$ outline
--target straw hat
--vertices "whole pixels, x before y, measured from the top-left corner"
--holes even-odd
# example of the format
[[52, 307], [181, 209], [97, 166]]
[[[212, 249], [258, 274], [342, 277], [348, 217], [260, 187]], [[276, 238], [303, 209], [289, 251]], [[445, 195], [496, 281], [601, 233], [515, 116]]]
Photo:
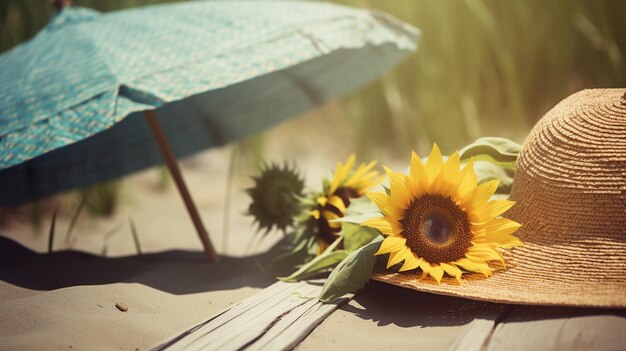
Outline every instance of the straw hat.
[[611, 307], [626, 307], [626, 93], [624, 89], [600, 89], [581, 91], [565, 99], [543, 117], [527, 137], [517, 162], [517, 170], [511, 196], [517, 203], [505, 216], [523, 224], [516, 234], [526, 245], [512, 249], [505, 254], [507, 267], [486, 279], [468, 275], [467, 284], [460, 285], [450, 278], [438, 285], [432, 280], [418, 281], [415, 274], [380, 272], [374, 274], [373, 279], [421, 291], [487, 301], [524, 304]]

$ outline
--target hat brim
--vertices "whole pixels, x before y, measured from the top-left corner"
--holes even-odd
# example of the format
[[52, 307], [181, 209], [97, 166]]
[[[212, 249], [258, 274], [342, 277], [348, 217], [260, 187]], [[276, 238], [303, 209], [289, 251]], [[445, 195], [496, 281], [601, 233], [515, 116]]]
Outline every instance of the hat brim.
[[[581, 247], [571, 246], [549, 246], [541, 244], [527, 243], [522, 247], [515, 248], [504, 254], [507, 266], [496, 271], [493, 276], [486, 278], [480, 274], [463, 274], [464, 281], [461, 285], [453, 277], [444, 277], [440, 285], [431, 277], [421, 279], [421, 274], [415, 271], [398, 273], [387, 270], [376, 270], [371, 279], [419, 291], [483, 301], [514, 304], [620, 308], [626, 308], [626, 281], [606, 281], [605, 276], [591, 275], [583, 270], [580, 262], [576, 263], [582, 254], [588, 262], [606, 262], [607, 252], [613, 257], [615, 252], [626, 252], [626, 242], [614, 242], [612, 247], [600, 247], [594, 252], [581, 252]], [[626, 267], [624, 260], [607, 264], [607, 270], [620, 269], [622, 273]]]

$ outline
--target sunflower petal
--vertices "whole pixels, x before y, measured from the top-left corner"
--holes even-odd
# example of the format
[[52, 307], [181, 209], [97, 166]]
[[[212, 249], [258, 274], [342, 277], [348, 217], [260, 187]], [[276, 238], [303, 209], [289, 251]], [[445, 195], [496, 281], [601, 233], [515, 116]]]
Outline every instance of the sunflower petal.
[[474, 214], [478, 215], [477, 221], [480, 222], [495, 218], [499, 216], [509, 210], [515, 203], [515, 201], [507, 200], [492, 200], [487, 203], [482, 209], [476, 210]]
[[460, 174], [460, 158], [458, 152], [459, 151], [455, 151], [445, 162], [443, 167], [445, 176], [447, 180], [453, 183], [456, 183]]
[[389, 209], [388, 202], [389, 197], [386, 193], [382, 192], [369, 192], [365, 194], [385, 215], [386, 216], [392, 216], [393, 212], [387, 210]]
[[450, 264], [444, 263], [440, 263], [440, 265], [446, 273], [453, 277], [455, 277], [458, 282], [460, 283], [462, 282], [461, 278], [462, 274], [462, 271], [457, 267]]
[[423, 182], [424, 178], [424, 167], [421, 161], [415, 152], [412, 152], [409, 175], [406, 180], [406, 184], [412, 198], [415, 199], [419, 197], [423, 194], [424, 190]]
[[354, 189], [356, 193], [361, 193], [366, 190], [376, 185], [375, 178], [379, 177], [378, 176], [378, 172], [374, 171], [370, 172], [370, 171], [375, 165], [378, 161], [372, 161], [367, 164], [363, 163], [357, 168], [355, 172], [350, 175], [345, 181], [344, 186]]
[[441, 152], [439, 148], [436, 143], [433, 146], [433, 147], [426, 163], [426, 169], [428, 177], [428, 184], [431, 185], [435, 178], [441, 169], [443, 164], [443, 160]]
[[423, 259], [424, 258], [420, 258], [418, 259], [420, 268], [426, 273], [428, 273], [431, 271], [431, 267], [430, 263]]
[[333, 196], [329, 198], [327, 203], [331, 205], [341, 212], [341, 213], [345, 213], [346, 209], [345, 205], [343, 201], [339, 196], [335, 195], [333, 195]]
[[471, 239], [471, 243], [475, 244], [487, 243], [488, 241], [486, 234], [484, 230], [482, 230], [474, 233], [472, 238]]
[[495, 178], [494, 180], [488, 181], [478, 186], [475, 193], [473, 195], [472, 200], [472, 204], [473, 208], [479, 208], [484, 205], [495, 192], [499, 186], [500, 180]]
[[481, 273], [487, 277], [491, 276], [493, 274], [491, 270], [486, 262], [476, 262], [467, 258], [462, 258], [452, 262], [456, 265], [466, 270], [473, 272]]
[[453, 196], [456, 194], [456, 190], [460, 175], [460, 158], [458, 152], [454, 152], [444, 163], [441, 171], [437, 177], [438, 187], [440, 193], [447, 196]]
[[486, 229], [488, 233], [495, 232], [503, 234], [510, 234], [514, 232], [523, 225], [519, 223], [507, 218], [496, 218], [489, 222], [485, 229]]
[[409, 257], [410, 252], [405, 246], [401, 246], [403, 247], [398, 251], [392, 252], [389, 255], [389, 257], [386, 268], [389, 268], [401, 262], [407, 258], [408, 257]]
[[402, 224], [395, 220], [390, 218], [386, 218], [391, 226], [392, 232], [390, 235], [399, 236], [405, 237], [401, 235], [403, 234], [404, 228]]
[[350, 177], [349, 181], [346, 182], [346, 186], [350, 186], [350, 185], [366, 175], [375, 165], [378, 161], [372, 161], [367, 164], [363, 163], [355, 170], [355, 171]]
[[474, 169], [474, 162], [471, 158], [470, 161], [466, 165], [460, 172], [458, 190], [457, 192], [459, 197], [459, 200], [464, 201], [471, 193], [477, 186], [477, 178]]
[[440, 284], [444, 273], [443, 267], [437, 265], [432, 267], [429, 273], [432, 277], [434, 277], [438, 284]]
[[336, 169], [331, 182], [329, 185], [328, 191], [327, 193], [329, 196], [335, 193], [341, 181], [343, 180], [340, 175], [341, 173], [341, 164], [340, 162]]
[[426, 167], [419, 156], [414, 152], [412, 152], [411, 160], [410, 165], [410, 173], [411, 183], [415, 184], [414, 191], [414, 196], [417, 197], [425, 192], [428, 187], [428, 175], [426, 169]]
[[391, 204], [389, 202], [389, 195], [383, 192], [369, 192], [365, 194], [367, 198], [371, 200], [385, 216], [386, 217], [395, 218], [399, 218], [402, 212], [397, 209]]
[[406, 243], [406, 239], [398, 237], [389, 236], [384, 239], [375, 255], [379, 255], [389, 253], [400, 251]]
[[408, 255], [405, 260], [403, 265], [399, 270], [400, 272], [415, 269], [419, 267], [419, 261], [418, 257], [414, 254]]
[[310, 213], [310, 214], [313, 218], [317, 220], [318, 219], [320, 218], [320, 211], [316, 209], [317, 210], [312, 210]]
[[384, 192], [370, 192], [366, 193], [366, 195], [378, 208], [383, 207], [387, 205], [388, 195]]
[[388, 220], [384, 218], [378, 217], [380, 218], [376, 218], [370, 219], [362, 223], [361, 222], [361, 226], [365, 226], [373, 228], [377, 230], [386, 235], [389, 235], [393, 233], [392, 227]]
[[474, 261], [498, 261], [504, 264], [504, 259], [501, 254], [492, 247], [486, 244], [482, 244], [476, 245], [470, 247], [466, 253], [466, 257]]
[[410, 165], [410, 178], [411, 176], [414, 180], [418, 180], [421, 179], [424, 175], [424, 169], [425, 171], [424, 165], [420, 157], [413, 151], [412, 150]]
[[499, 246], [503, 248], [509, 248], [517, 246], [524, 246], [523, 242], [518, 238], [512, 234], [508, 234], [504, 235], [499, 233], [494, 233], [488, 236], [488, 241]]
[[329, 227], [334, 228], [339, 228], [342, 226], [342, 222], [330, 222], [333, 220], [340, 218], [340, 216], [335, 213], [331, 211], [326, 210], [322, 210], [321, 212], [321, 216], [328, 221], [328, 223]]
[[391, 200], [396, 208], [404, 208], [408, 207], [411, 198], [409, 193], [406, 187], [406, 175], [392, 171], [392, 170], [386, 167], [385, 166], [385, 170], [389, 178], [391, 195]]
[[356, 156], [355, 153], [352, 153], [346, 162], [344, 169], [344, 173], [346, 176], [349, 172], [354, 166], [356, 160]]
[[318, 204], [323, 207], [324, 206], [325, 206], [328, 200], [329, 199], [325, 196], [319, 196], [316, 200], [317, 204]]
[[441, 168], [439, 172], [432, 181], [429, 178], [430, 184], [428, 188], [428, 193], [431, 194], [447, 195], [447, 192], [445, 190], [445, 186], [447, 182], [445, 180], [445, 176], [443, 168]]
[[349, 157], [345, 165], [340, 162], [337, 166], [336, 170], [331, 183], [328, 190], [328, 196], [332, 195], [337, 189], [346, 179], [349, 175], [354, 165], [356, 158], [354, 153], [349, 156]]
[[474, 235], [472, 239], [474, 243], [488, 244], [491, 246], [506, 248], [523, 245], [520, 239], [519, 239], [512, 234], [522, 225], [507, 218], [497, 218], [482, 224], [473, 226]]

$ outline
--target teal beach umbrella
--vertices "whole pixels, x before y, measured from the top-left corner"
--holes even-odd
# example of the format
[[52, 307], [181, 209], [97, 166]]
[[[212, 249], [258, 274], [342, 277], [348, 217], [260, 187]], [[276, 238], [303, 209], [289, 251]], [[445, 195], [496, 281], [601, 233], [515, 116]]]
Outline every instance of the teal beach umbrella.
[[352, 91], [377, 78], [415, 49], [419, 31], [383, 13], [322, 3], [286, 1], [198, 1], [101, 13], [81, 7], [63, 7], [44, 29], [32, 39], [0, 56], [0, 206], [16, 205], [61, 191], [108, 180], [166, 161], [210, 256], [216, 257], [174, 159], [249, 135]]

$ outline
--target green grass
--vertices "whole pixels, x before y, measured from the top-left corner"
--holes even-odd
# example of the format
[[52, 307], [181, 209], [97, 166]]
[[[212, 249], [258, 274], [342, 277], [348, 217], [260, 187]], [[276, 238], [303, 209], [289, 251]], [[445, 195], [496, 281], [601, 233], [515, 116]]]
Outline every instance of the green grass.
[[[626, 1], [540, 0], [511, 1], [489, 0], [400, 0], [386, 1], [364, 0], [336, 0], [340, 4], [382, 10], [421, 29], [423, 35], [417, 52], [377, 82], [341, 100], [337, 109], [356, 131], [354, 140], [337, 141], [357, 151], [362, 158], [379, 158], [384, 155], [407, 156], [409, 148], [425, 153], [433, 142], [437, 142], [445, 153], [462, 147], [480, 136], [493, 135], [508, 137], [520, 142], [540, 117], [562, 99], [574, 92], [585, 88], [626, 86], [626, 38]], [[0, 51], [4, 51], [31, 37], [45, 24], [52, 13], [48, 0], [4, 0], [0, 5]], [[106, 11], [167, 1], [75, 0], [75, 4]], [[264, 141], [258, 137], [242, 142], [242, 155], [253, 154], [256, 161], [262, 156]], [[302, 123], [320, 123], [324, 118], [315, 118]], [[116, 197], [102, 196], [105, 204]], [[294, 132], [303, 127], [294, 123]], [[106, 213], [106, 206], [99, 210]]]
[[574, 92], [585, 88], [626, 86], [626, 75], [624, 59], [626, 44], [626, 22], [622, 19], [626, 10], [626, 1], [515, 1], [401, 0], [387, 1], [343, 0], [338, 2], [353, 6], [380, 9], [420, 28], [423, 36], [418, 51], [396, 69], [377, 83], [344, 100], [356, 113], [352, 115], [364, 136], [360, 149], [373, 156], [381, 146], [388, 146], [404, 154], [407, 148], [417, 148], [424, 151], [435, 141], [446, 151], [461, 147], [479, 136], [494, 135], [509, 137], [521, 141], [538, 119], [560, 100]]
[[[411, 147], [427, 148], [432, 141], [436, 141], [446, 148], [458, 147], [482, 135], [495, 134], [521, 139], [544, 112], [570, 93], [584, 88], [624, 86], [626, 82], [625, 53], [626, 43], [626, 22], [622, 19], [626, 10], [626, 1], [576, 1], [566, 0], [550, 1], [446, 0], [438, 1], [416, 0], [338, 0], [333, 2], [352, 6], [382, 10], [420, 28], [423, 34], [418, 52], [378, 82], [343, 100], [349, 115], [357, 124], [363, 139], [359, 148], [368, 153], [383, 146], [398, 151]], [[53, 12], [48, 0], [4, 0], [0, 6], [0, 51], [4, 51], [33, 36], [47, 21]], [[106, 11], [166, 2], [157, 0], [76, 0], [74, 4]]]

